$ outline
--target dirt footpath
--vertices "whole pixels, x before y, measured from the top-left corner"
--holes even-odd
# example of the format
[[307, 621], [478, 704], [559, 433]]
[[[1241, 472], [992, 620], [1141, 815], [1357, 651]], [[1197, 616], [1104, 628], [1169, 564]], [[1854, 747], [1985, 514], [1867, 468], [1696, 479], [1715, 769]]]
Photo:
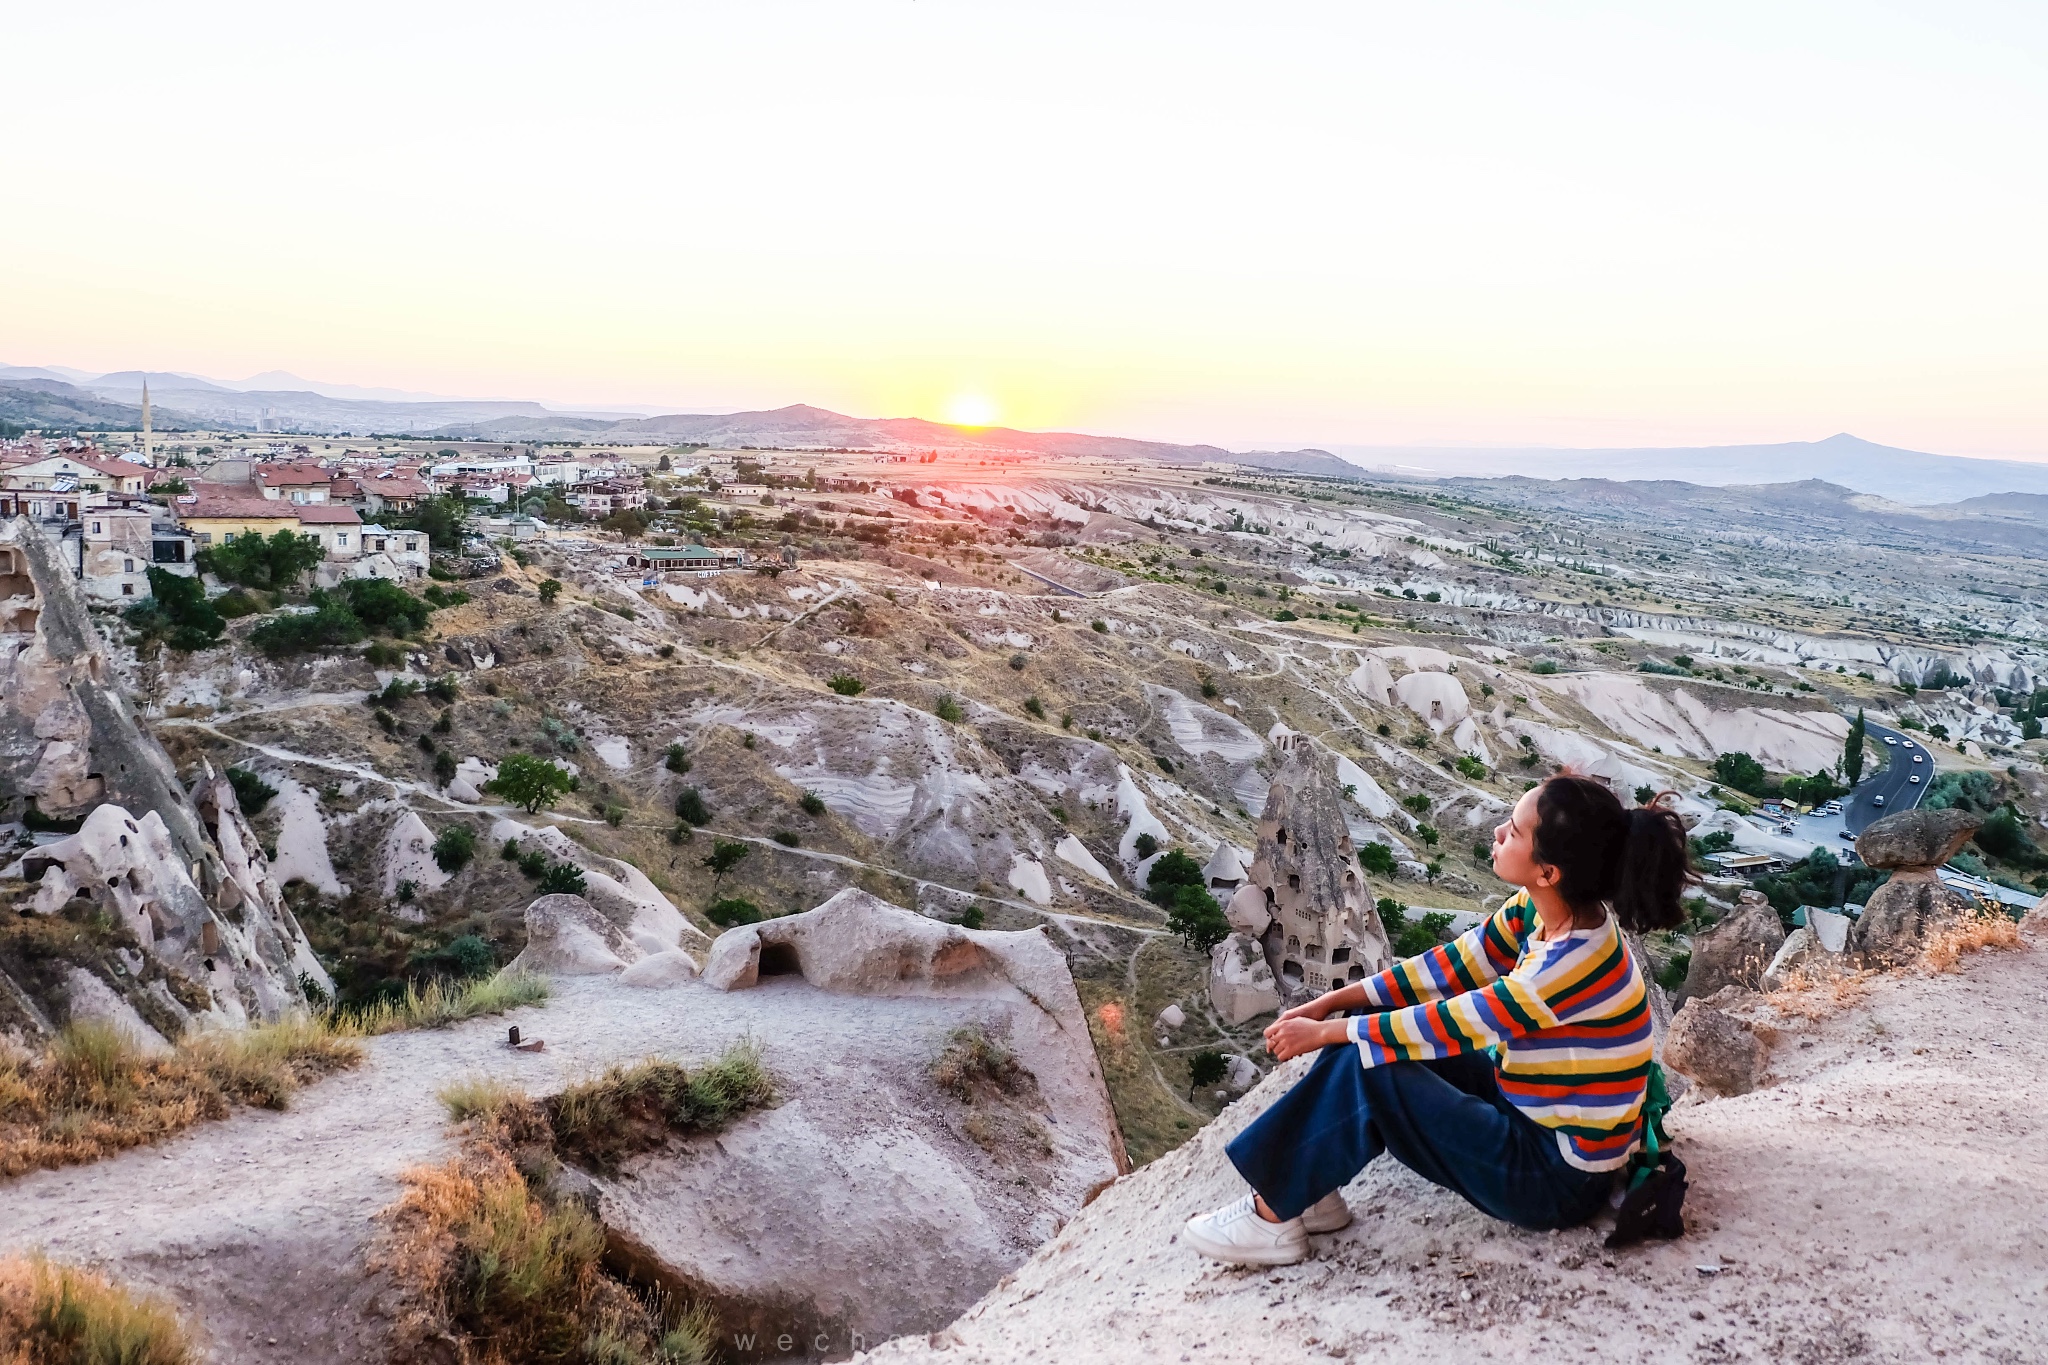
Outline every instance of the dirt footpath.
[[1360, 1218], [1345, 1234], [1320, 1239], [1312, 1260], [1273, 1272], [1220, 1267], [1177, 1244], [1180, 1223], [1243, 1192], [1221, 1147], [1306, 1065], [1292, 1063], [1189, 1144], [1113, 1187], [1019, 1271], [945, 1332], [871, 1352], [874, 1361], [1019, 1362], [1529, 1361], [1680, 1362], [1982, 1361], [2021, 1365], [2048, 1359], [2048, 1058], [2038, 1038], [2048, 947], [1971, 955], [1958, 975], [1883, 979], [1856, 1009], [1819, 1023], [1786, 1020], [1767, 1087], [1744, 1097], [1681, 1103], [1670, 1127], [1694, 1181], [1686, 1239], [1604, 1253], [1602, 1227], [1533, 1235], [1496, 1223], [1388, 1161], [1374, 1164], [1347, 1192]]

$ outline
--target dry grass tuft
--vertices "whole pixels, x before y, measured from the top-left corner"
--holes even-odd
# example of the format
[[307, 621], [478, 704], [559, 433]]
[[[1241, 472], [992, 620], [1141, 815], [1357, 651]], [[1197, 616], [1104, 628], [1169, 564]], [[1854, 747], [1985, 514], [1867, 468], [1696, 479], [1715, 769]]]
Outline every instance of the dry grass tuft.
[[335, 1033], [323, 1019], [298, 1017], [237, 1032], [209, 1032], [186, 1039], [168, 1055], [149, 1056], [111, 1025], [85, 1019], [66, 1026], [43, 1055], [0, 1053], [0, 1177], [96, 1160], [121, 1150], [162, 1140], [200, 1121], [227, 1116], [232, 1101], [281, 1110], [301, 1085], [360, 1061], [361, 1045]]
[[1006, 1095], [1020, 1094], [1033, 1080], [1010, 1051], [994, 1039], [979, 1025], [969, 1025], [953, 1031], [947, 1046], [931, 1067], [930, 1074], [934, 1082], [941, 1090], [966, 1103], [972, 1103], [979, 1095], [990, 1092]]
[[96, 1273], [31, 1256], [0, 1259], [0, 1359], [11, 1365], [188, 1365], [197, 1355], [176, 1315], [160, 1300], [135, 1294]]
[[504, 970], [486, 978], [450, 984], [437, 979], [423, 988], [409, 985], [405, 996], [339, 1015], [335, 1028], [346, 1033], [368, 1036], [414, 1029], [446, 1027], [461, 1021], [543, 1003], [550, 992], [545, 979], [529, 973]]
[[1871, 972], [1848, 968], [1833, 962], [1811, 962], [1793, 971], [1780, 986], [1764, 997], [1780, 1014], [1815, 1021], [1831, 1017], [1857, 1005], [1868, 992]]
[[2016, 949], [2022, 946], [2019, 925], [2000, 908], [1979, 904], [1929, 933], [1923, 945], [1920, 962], [1929, 971], [1944, 973], [1958, 971], [1963, 954], [1988, 949]]

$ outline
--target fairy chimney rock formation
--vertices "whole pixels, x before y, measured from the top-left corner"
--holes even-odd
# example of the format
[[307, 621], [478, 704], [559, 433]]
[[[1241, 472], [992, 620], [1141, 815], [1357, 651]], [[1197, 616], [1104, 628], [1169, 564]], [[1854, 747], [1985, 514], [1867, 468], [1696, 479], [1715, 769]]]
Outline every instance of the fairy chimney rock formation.
[[[1345, 823], [1341, 791], [1303, 736], [1288, 733], [1275, 741], [1287, 757], [1271, 788], [1258, 830], [1255, 855], [1233, 904], [1253, 891], [1270, 922], [1261, 928], [1262, 946], [1283, 998], [1308, 996], [1375, 974], [1392, 963], [1390, 946]], [[1249, 919], [1246, 905], [1232, 919]]]

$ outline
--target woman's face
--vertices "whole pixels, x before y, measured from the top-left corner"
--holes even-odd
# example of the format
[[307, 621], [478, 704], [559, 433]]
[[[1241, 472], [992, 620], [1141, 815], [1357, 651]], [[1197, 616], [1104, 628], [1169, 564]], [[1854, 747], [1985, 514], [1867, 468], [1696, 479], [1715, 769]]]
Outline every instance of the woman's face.
[[1537, 860], [1534, 848], [1534, 834], [1537, 823], [1537, 789], [1531, 789], [1520, 798], [1507, 819], [1496, 827], [1492, 849], [1492, 865], [1496, 875], [1509, 883], [1526, 888], [1553, 885], [1557, 879], [1556, 869]]

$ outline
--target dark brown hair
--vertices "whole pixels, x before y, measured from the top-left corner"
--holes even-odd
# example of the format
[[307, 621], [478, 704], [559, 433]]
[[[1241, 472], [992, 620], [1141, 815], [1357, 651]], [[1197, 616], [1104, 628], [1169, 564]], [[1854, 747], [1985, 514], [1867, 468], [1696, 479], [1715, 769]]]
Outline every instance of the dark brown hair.
[[1690, 877], [1686, 828], [1676, 813], [1657, 805], [1626, 808], [1605, 784], [1577, 774], [1559, 774], [1542, 783], [1537, 799], [1537, 823], [1532, 842], [1537, 860], [1559, 871], [1558, 893], [1576, 914], [1589, 915], [1610, 904], [1622, 928], [1635, 932], [1673, 928], [1683, 919], [1680, 897]]

